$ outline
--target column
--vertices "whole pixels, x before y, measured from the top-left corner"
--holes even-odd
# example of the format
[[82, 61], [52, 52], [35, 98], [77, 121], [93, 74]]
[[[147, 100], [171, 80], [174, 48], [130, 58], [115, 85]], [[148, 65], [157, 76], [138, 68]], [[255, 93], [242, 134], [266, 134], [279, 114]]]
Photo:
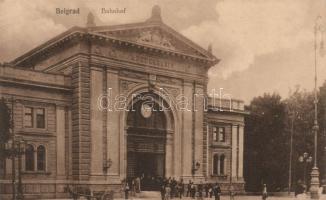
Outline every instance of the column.
[[232, 168], [231, 172], [232, 176], [232, 179], [236, 179], [237, 177], [237, 166], [238, 160], [237, 156], [238, 154], [237, 152], [238, 148], [237, 144], [238, 138], [238, 126], [236, 125], [232, 125], [232, 135], [231, 139], [232, 145], [232, 157], [231, 164]]
[[90, 116], [91, 122], [91, 175], [95, 180], [95, 176], [103, 175], [103, 140], [102, 142], [103, 136], [103, 117], [102, 113], [103, 111], [99, 109], [98, 102], [98, 98], [102, 95], [103, 91], [103, 73], [101, 69], [93, 68], [92, 66], [91, 71], [91, 79], [90, 92], [91, 96], [90, 103], [91, 113], [90, 111], [91, 118]]
[[195, 154], [195, 162], [196, 162], [200, 163], [200, 167], [195, 173], [195, 175], [199, 178], [203, 178], [203, 166], [204, 168], [203, 161], [203, 143], [204, 137], [203, 133], [204, 127], [203, 128], [204, 120], [204, 105], [203, 100], [204, 102], [203, 86], [201, 85], [196, 84], [195, 86], [194, 103], [194, 109], [195, 137], [195, 146], [194, 144], [195, 150], [194, 148]]
[[72, 159], [73, 161], [72, 156], [72, 113], [70, 109], [68, 111], [68, 139], [69, 137], [68, 142], [68, 149], [69, 147], [68, 152], [69, 152], [68, 156], [69, 154], [68, 161], [69, 163], [68, 164], [69, 168], [68, 166], [68, 171], [69, 179], [71, 178], [72, 174]]
[[238, 170], [238, 178], [241, 179], [243, 178], [243, 159], [244, 143], [244, 127], [245, 126], [241, 125], [239, 127], [239, 152], [238, 165], [239, 163]]
[[173, 159], [173, 141], [172, 137], [174, 137], [169, 133], [167, 134], [166, 143], [166, 152], [165, 158], [166, 156], [165, 169], [165, 175], [166, 177], [170, 177], [174, 176], [173, 168], [174, 164]]
[[[182, 176], [182, 162], [180, 162], [182, 157], [182, 141], [183, 143], [182, 136], [181, 125], [182, 121], [177, 121], [177, 119], [182, 119], [182, 113], [177, 110], [176, 111], [176, 116], [173, 116], [173, 117], [175, 128], [174, 132], [171, 133], [173, 137], [172, 136], [173, 140], [172, 143], [174, 148], [173, 151], [174, 151], [173, 156], [174, 157], [173, 164], [174, 162], [173, 169], [174, 175], [175, 177], [179, 177]], [[172, 116], [172, 113], [171, 114]]]
[[192, 174], [191, 172], [192, 166], [192, 122], [193, 124], [192, 118], [192, 114], [191, 110], [192, 106], [191, 100], [192, 102], [192, 91], [193, 93], [192, 84], [190, 83], [184, 83], [184, 89], [183, 94], [188, 100], [188, 109], [190, 110], [183, 110], [181, 111], [183, 116], [182, 121], [183, 130], [182, 133], [182, 173], [183, 177], [190, 178], [191, 178]]
[[107, 160], [111, 160], [112, 161], [112, 165], [111, 166], [108, 170], [108, 174], [111, 175], [117, 175], [117, 177], [120, 173], [120, 152], [120, 138], [120, 113], [125, 111], [121, 111], [115, 110], [115, 98], [120, 95], [119, 94], [119, 79], [118, 72], [113, 70], [107, 70], [107, 81], [108, 97], [110, 100], [110, 106], [109, 104], [110, 109], [107, 110], [107, 157], [108, 155]]
[[60, 106], [57, 106], [56, 109], [56, 153], [56, 157], [57, 163], [56, 161], [57, 167], [57, 176], [63, 178], [65, 175], [65, 155], [66, 151], [65, 146], [65, 111], [64, 107]]

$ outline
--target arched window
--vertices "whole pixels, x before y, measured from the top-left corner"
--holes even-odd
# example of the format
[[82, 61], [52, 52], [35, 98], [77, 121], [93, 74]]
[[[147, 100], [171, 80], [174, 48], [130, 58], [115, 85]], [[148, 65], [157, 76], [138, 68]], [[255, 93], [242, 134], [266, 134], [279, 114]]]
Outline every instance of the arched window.
[[25, 170], [28, 171], [34, 171], [35, 167], [34, 169], [34, 147], [32, 145], [28, 144], [26, 147], [25, 152]]
[[224, 175], [225, 171], [224, 169], [225, 167], [224, 168], [225, 164], [225, 155], [221, 155], [220, 158], [220, 162], [219, 163], [220, 165], [219, 170], [220, 168], [219, 175]]
[[213, 175], [218, 175], [218, 165], [219, 159], [218, 154], [215, 154], [213, 158]]
[[37, 152], [37, 170], [40, 171], [45, 171], [45, 162], [46, 156], [45, 147], [41, 145], [39, 147], [38, 145]]

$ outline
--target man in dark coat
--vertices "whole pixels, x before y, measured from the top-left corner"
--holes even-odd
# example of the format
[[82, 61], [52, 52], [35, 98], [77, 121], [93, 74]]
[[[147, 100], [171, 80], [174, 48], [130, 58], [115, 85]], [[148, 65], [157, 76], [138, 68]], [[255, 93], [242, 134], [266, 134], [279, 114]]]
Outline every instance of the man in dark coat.
[[204, 186], [205, 192], [205, 197], [208, 198], [209, 189], [209, 185], [207, 182]]
[[215, 200], [220, 200], [221, 190], [221, 189], [218, 183], [217, 182], [213, 188], [213, 192], [215, 197]]
[[191, 196], [191, 193], [192, 183], [190, 179], [189, 182], [187, 186], [187, 192], [186, 196], [189, 197]]

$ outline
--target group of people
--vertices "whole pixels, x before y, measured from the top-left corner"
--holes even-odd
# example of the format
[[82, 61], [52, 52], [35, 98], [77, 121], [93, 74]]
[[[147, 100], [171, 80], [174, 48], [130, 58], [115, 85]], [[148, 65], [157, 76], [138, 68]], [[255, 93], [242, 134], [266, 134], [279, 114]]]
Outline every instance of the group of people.
[[202, 182], [198, 184], [194, 184], [190, 179], [188, 183], [189, 184], [185, 184], [181, 178], [178, 182], [175, 178], [167, 178], [169, 179], [164, 179], [164, 180], [161, 185], [161, 194], [162, 200], [168, 200], [171, 198], [182, 198], [183, 196], [202, 199], [205, 197], [206, 198], [211, 198], [214, 196], [216, 200], [219, 200], [220, 198], [221, 193], [221, 189], [218, 183], [213, 184], [211, 183], [207, 183], [203, 184]]
[[[160, 178], [158, 177], [151, 180], [152, 185], [156, 187], [155, 190], [160, 190], [162, 200], [168, 200], [174, 198], [178, 198], [187, 197], [199, 199], [208, 198], [215, 198], [215, 200], [219, 200], [221, 195], [221, 189], [219, 183], [203, 183], [201, 182], [196, 184], [190, 179], [188, 183], [184, 183], [183, 179], [177, 180], [174, 178]], [[140, 186], [144, 180], [144, 179], [140, 177], [136, 177], [132, 179], [125, 181], [124, 186], [125, 197], [127, 200], [129, 195], [133, 196], [137, 193], [139, 193], [144, 186]], [[230, 196], [235, 197], [235, 192], [232, 184], [229, 189], [230, 193]]]

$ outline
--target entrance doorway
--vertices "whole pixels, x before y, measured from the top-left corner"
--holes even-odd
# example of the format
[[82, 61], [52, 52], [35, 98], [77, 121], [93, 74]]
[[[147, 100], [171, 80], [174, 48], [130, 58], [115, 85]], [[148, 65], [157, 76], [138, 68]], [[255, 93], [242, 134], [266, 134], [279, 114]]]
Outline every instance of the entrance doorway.
[[[159, 105], [152, 102], [152, 105], [146, 107], [146, 101], [138, 101], [133, 106], [133, 112], [132, 110], [128, 112], [127, 123], [128, 126], [127, 131], [127, 178], [129, 182], [138, 177], [141, 179], [141, 189], [149, 191], [152, 190], [159, 190], [161, 181], [165, 176], [165, 162], [166, 130], [166, 118], [164, 112], [159, 110]], [[151, 108], [153, 110], [143, 110]]]

